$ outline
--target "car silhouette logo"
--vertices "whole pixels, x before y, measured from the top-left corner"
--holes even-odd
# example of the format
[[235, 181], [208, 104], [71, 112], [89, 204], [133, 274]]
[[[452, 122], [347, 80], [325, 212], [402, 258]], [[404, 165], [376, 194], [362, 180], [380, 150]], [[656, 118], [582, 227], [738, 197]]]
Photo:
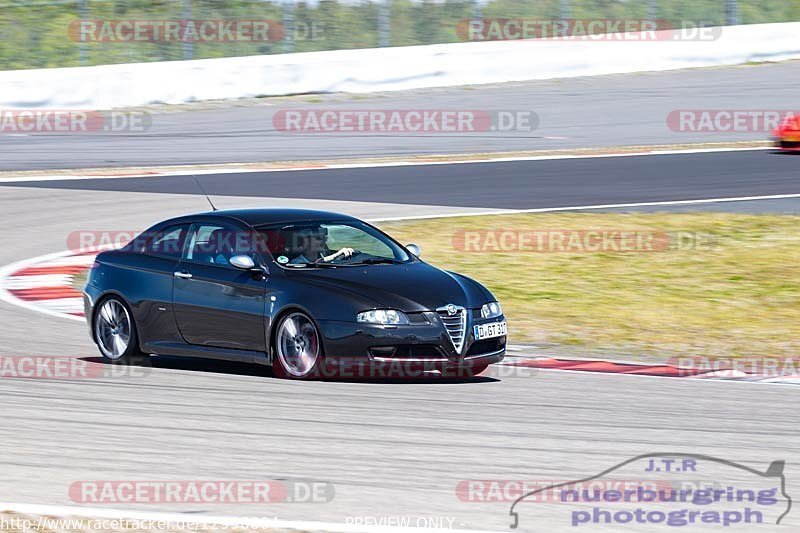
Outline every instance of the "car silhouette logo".
[[517, 529], [520, 524], [520, 514], [516, 507], [525, 500], [533, 501], [532, 498], [538, 494], [562, 487], [582, 484], [599, 479], [628, 465], [642, 460], [668, 458], [674, 459], [681, 458], [688, 458], [709, 463], [715, 463], [743, 471], [765, 479], [775, 479], [777, 484], [776, 493], [778, 489], [786, 502], [786, 508], [776, 520], [776, 524], [780, 524], [784, 517], [788, 515], [792, 507], [792, 499], [786, 492], [786, 478], [784, 474], [785, 460], [777, 460], [770, 463], [765, 472], [728, 460], [701, 454], [678, 452], [657, 452], [644, 454], [626, 460], [605, 470], [599, 474], [564, 483], [552, 484], [523, 494], [516, 499], [511, 506], [509, 513], [511, 520], [510, 529]]

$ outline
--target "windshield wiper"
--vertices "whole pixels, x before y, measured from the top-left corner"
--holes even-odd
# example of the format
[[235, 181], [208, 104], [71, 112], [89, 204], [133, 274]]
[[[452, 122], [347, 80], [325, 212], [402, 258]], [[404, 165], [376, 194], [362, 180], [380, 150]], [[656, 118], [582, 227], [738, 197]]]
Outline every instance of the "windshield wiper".
[[284, 266], [291, 268], [300, 269], [309, 267], [318, 268], [335, 268], [342, 265], [330, 263], [322, 263], [324, 262], [316, 263], [310, 263], [288, 264]]
[[362, 264], [400, 264], [403, 262], [396, 259], [388, 258], [384, 258], [375, 257], [369, 258], [363, 260], [356, 263], [350, 263], [355, 265]]

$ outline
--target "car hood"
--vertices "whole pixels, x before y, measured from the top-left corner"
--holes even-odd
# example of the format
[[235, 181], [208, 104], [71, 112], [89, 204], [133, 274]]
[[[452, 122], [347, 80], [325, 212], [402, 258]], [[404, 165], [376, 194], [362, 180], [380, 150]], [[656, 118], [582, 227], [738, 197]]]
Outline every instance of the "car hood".
[[304, 282], [322, 287], [328, 290], [346, 292], [351, 297], [356, 295], [362, 299], [365, 306], [377, 308], [392, 308], [408, 312], [415, 312], [436, 309], [450, 303], [468, 308], [476, 308], [493, 299], [491, 293], [479, 283], [465, 276], [442, 270], [420, 261], [396, 265], [371, 265], [363, 267], [348, 266], [331, 269], [311, 269], [296, 273], [303, 276]]

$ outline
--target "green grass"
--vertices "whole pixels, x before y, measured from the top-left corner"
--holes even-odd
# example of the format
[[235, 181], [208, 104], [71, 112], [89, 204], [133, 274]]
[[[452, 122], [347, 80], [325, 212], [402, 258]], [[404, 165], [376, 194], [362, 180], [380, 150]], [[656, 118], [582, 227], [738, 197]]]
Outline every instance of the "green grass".
[[[401, 241], [420, 244], [423, 258], [440, 267], [464, 273], [486, 284], [502, 303], [509, 319], [510, 342], [545, 342], [622, 352], [626, 355], [796, 356], [800, 347], [800, 284], [797, 273], [800, 258], [800, 216], [695, 213], [691, 214], [580, 214], [536, 214], [453, 218], [384, 223], [380, 226]], [[454, 245], [453, 235], [462, 230], [592, 230], [597, 228], [680, 232], [696, 237], [698, 245], [647, 252], [556, 252], [508, 251], [465, 252]]]

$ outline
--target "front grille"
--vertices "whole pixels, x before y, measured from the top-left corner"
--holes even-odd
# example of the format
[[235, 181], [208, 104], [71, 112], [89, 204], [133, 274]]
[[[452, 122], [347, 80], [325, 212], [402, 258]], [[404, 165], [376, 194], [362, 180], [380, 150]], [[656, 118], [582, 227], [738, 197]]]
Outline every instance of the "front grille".
[[455, 314], [450, 314], [446, 306], [437, 310], [439, 316], [447, 331], [448, 335], [456, 350], [460, 355], [464, 345], [466, 334], [466, 326], [467, 310], [461, 307], [455, 307]]
[[369, 349], [370, 353], [373, 359], [384, 360], [395, 360], [434, 361], [446, 361], [447, 357], [436, 345], [420, 344], [414, 345], [405, 345], [389, 346], [373, 347]]

